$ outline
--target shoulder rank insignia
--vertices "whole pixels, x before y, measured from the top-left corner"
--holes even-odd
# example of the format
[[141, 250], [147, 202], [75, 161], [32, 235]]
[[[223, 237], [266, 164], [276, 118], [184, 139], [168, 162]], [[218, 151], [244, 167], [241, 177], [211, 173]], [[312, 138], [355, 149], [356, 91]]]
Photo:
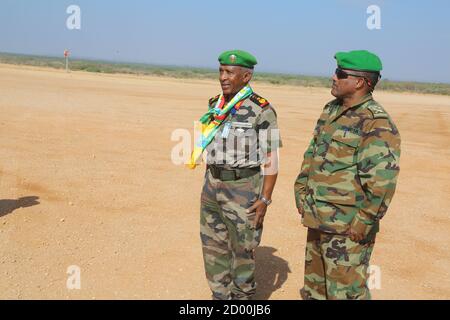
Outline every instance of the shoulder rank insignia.
[[372, 114], [374, 118], [388, 118], [388, 116], [385, 110], [379, 105], [375, 103], [373, 104], [371, 104], [367, 107], [368, 109]]
[[270, 104], [266, 99], [254, 93], [250, 96], [250, 100], [262, 108], [263, 108]]

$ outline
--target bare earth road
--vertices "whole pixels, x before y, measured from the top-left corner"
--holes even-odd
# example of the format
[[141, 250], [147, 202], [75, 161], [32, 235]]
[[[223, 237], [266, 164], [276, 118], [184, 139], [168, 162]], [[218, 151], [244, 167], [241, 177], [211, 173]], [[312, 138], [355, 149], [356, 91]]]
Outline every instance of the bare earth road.
[[[210, 293], [204, 276], [199, 235], [199, 203], [204, 167], [191, 171], [171, 163], [171, 151], [176, 142], [171, 141], [171, 133], [178, 128], [193, 129], [193, 122], [205, 111], [207, 99], [220, 91], [215, 81], [183, 80], [133, 76], [93, 74], [78, 72], [67, 74], [61, 71], [0, 65], [0, 299], [209, 299]], [[381, 288], [373, 290], [374, 299], [450, 299], [450, 199], [450, 97], [404, 93], [380, 93], [374, 94], [397, 122], [403, 140], [400, 178], [396, 196], [382, 224], [372, 261], [381, 273]], [[302, 156], [323, 105], [331, 99], [328, 89], [272, 86], [256, 83], [253, 89], [274, 104], [277, 110], [284, 146], [280, 153], [280, 175], [274, 194], [274, 202], [267, 215], [262, 243], [257, 252], [258, 299], [299, 299], [298, 291], [303, 281], [304, 254], [306, 229], [301, 226], [293, 198], [293, 183], [300, 167]], [[67, 290], [67, 268], [72, 265], [79, 266], [81, 271], [81, 290]]]

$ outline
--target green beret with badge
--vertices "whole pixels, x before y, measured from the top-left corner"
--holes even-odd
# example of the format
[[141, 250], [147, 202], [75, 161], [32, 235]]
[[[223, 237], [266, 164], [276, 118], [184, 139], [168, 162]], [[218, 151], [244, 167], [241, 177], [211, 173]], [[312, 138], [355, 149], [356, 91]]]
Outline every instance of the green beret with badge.
[[382, 63], [379, 57], [375, 54], [365, 50], [355, 50], [357, 51], [342, 52], [338, 52], [335, 54], [335, 58], [339, 67], [343, 69], [348, 69], [358, 71], [375, 72], [379, 73], [382, 69]]
[[229, 50], [231, 51], [226, 51], [221, 54], [218, 59], [221, 65], [225, 65], [240, 66], [253, 69], [257, 62], [256, 58], [251, 54], [245, 51], [239, 50]]

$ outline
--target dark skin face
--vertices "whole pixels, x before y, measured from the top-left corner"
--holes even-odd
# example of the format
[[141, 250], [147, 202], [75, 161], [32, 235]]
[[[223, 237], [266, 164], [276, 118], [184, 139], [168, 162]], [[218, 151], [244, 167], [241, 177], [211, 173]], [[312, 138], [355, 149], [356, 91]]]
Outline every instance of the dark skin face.
[[219, 79], [225, 99], [228, 101], [238, 92], [250, 81], [252, 76], [250, 72], [239, 66], [221, 65], [219, 69]]
[[[364, 96], [368, 91], [368, 87], [364, 78], [349, 75], [347, 79], [338, 79], [335, 73], [332, 77], [333, 83], [331, 93], [335, 97], [344, 101], [349, 100], [353, 100], [352, 98], [356, 98]], [[342, 70], [352, 73], [355, 71], [344, 69]]]

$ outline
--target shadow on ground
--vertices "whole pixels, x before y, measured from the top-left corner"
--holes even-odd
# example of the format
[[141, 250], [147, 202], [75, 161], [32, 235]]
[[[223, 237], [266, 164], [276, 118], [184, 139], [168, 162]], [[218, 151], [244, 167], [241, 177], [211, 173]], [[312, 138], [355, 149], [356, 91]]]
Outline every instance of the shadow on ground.
[[271, 247], [263, 247], [265, 246], [256, 248], [256, 273], [255, 275], [258, 287], [254, 299], [261, 300], [265, 300], [269, 299], [273, 292], [281, 288], [288, 278], [288, 273], [292, 273], [291, 272], [287, 261], [273, 254], [278, 250]]
[[18, 209], [21, 208], [29, 207], [40, 204], [39, 200], [38, 202], [39, 197], [35, 196], [29, 196], [25, 197], [22, 197], [18, 199], [6, 199], [0, 200], [0, 217], [2, 217], [13, 212]]

